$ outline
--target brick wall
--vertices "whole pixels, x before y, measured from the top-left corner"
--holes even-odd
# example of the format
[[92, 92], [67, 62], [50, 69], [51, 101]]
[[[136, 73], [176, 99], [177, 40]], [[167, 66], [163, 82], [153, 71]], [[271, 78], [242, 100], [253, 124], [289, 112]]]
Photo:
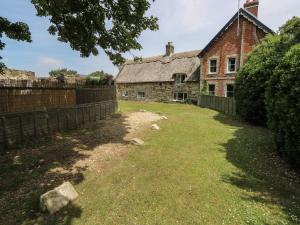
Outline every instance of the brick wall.
[[[188, 94], [188, 99], [197, 102], [199, 91], [199, 82], [187, 82], [181, 85], [175, 85], [174, 82], [163, 82], [161, 83], [147, 83], [129, 84], [131, 83], [125, 84], [117, 84], [117, 95], [118, 99], [135, 101], [138, 100], [148, 101], [161, 102], [169, 102], [174, 100], [174, 92], [183, 92]], [[137, 99], [138, 92], [145, 92], [145, 99]], [[123, 94], [126, 90], [128, 93], [128, 97], [124, 97]]]
[[[258, 42], [262, 38], [265, 36], [265, 33], [243, 17], [241, 17], [240, 22], [240, 31], [239, 36], [237, 35], [238, 23], [236, 20], [222, 35], [205, 53], [201, 59], [201, 78], [200, 76], [201, 90], [203, 87], [203, 85], [214, 84], [216, 85], [216, 96], [225, 96], [225, 91], [226, 85], [234, 83], [236, 73], [227, 73], [227, 61], [228, 57], [236, 57], [238, 67], [246, 61], [248, 55]], [[216, 58], [218, 61], [217, 74], [211, 75], [209, 73], [209, 59]]]

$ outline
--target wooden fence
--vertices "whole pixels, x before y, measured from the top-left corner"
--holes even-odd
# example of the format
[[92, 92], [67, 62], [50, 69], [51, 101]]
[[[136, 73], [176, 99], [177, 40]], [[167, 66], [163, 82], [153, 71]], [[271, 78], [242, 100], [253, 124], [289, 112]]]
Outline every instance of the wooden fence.
[[0, 114], [0, 151], [9, 148], [19, 147], [28, 140], [36, 139], [43, 136], [51, 134], [58, 131], [77, 129], [90, 122], [104, 119], [113, 114], [117, 111], [117, 101], [113, 100], [109, 101], [105, 101], [97, 103], [78, 105], [69, 107], [46, 109], [28, 112]]
[[38, 86], [34, 87], [0, 87], [0, 113], [15, 112], [38, 110], [44, 108], [52, 108], [74, 106], [77, 104], [83, 104], [103, 101], [116, 100], [116, 91], [114, 86], [111, 86], [103, 88], [81, 88], [73, 86], [74, 87], [61, 87], [49, 86], [51, 87], [43, 86]]
[[199, 99], [199, 105], [202, 107], [204, 107], [216, 110], [221, 112], [225, 114], [235, 116], [236, 114], [236, 102], [234, 98], [220, 97], [217, 96], [201, 95]]
[[107, 86], [109, 87], [95, 88], [78, 88], [76, 91], [76, 100], [77, 104], [83, 104], [95, 102], [105, 101], [112, 100], [116, 100], [116, 87], [114, 86]]

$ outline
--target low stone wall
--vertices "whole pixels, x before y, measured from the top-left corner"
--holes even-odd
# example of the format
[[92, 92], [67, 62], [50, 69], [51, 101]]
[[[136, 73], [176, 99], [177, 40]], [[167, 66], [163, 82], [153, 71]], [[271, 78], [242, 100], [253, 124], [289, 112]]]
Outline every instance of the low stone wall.
[[0, 114], [0, 151], [9, 148], [16, 148], [22, 146], [28, 140], [37, 139], [43, 136], [53, 134], [54, 132], [81, 128], [86, 124], [95, 121], [104, 119], [117, 112], [117, 101], [113, 100], [111, 101], [106, 101], [95, 103], [79, 105], [61, 108], [47, 109], [36, 111], [16, 113], [12, 113]]
[[[117, 95], [118, 99], [135, 101], [139, 100], [144, 101], [165, 102], [169, 102], [174, 101], [174, 93], [179, 92], [183, 92], [188, 94], [188, 100], [197, 102], [199, 91], [199, 82], [188, 82], [181, 85], [175, 85], [174, 82], [163, 82], [161, 83], [146, 83], [128, 84], [130, 83], [124, 84], [117, 84]], [[145, 92], [145, 99], [138, 99], [137, 96], [138, 92]], [[128, 91], [128, 97], [124, 97], [123, 94]]]

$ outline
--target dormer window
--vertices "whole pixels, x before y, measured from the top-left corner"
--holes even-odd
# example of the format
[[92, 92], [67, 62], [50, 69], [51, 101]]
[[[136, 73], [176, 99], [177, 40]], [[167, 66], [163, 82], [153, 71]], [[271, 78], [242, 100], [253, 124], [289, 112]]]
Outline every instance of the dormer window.
[[176, 85], [179, 85], [184, 83], [185, 79], [186, 76], [183, 74], [176, 74], [175, 77], [175, 81]]

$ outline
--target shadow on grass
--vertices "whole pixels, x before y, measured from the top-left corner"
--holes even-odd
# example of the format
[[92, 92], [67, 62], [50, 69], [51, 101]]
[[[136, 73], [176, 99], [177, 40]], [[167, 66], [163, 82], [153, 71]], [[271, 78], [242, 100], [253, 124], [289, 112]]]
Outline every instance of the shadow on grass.
[[236, 186], [249, 192], [243, 196], [243, 200], [263, 204], [271, 208], [275, 206], [281, 208], [290, 224], [300, 224], [300, 190], [299, 175], [294, 172], [277, 154], [272, 139], [270, 132], [266, 128], [255, 127], [237, 121], [221, 114], [219, 114], [214, 118], [218, 121], [237, 129], [234, 134], [234, 138], [223, 145], [226, 152], [226, 157], [228, 161], [241, 170], [241, 173], [236, 173], [224, 176], [222, 181]]
[[40, 195], [60, 185], [65, 181], [69, 181], [74, 184], [78, 184], [85, 180], [84, 172], [87, 168], [82, 166], [78, 167], [74, 167], [75, 163], [90, 157], [82, 151], [92, 151], [99, 146], [110, 143], [125, 143], [124, 138], [128, 132], [128, 128], [124, 117], [119, 116], [115, 116], [108, 120], [96, 122], [87, 126], [80, 130], [58, 134], [55, 136], [43, 139], [33, 146], [31, 145], [18, 150], [12, 150], [0, 156], [0, 224], [8, 225], [13, 224], [60, 224], [69, 225], [73, 219], [81, 217], [82, 209], [74, 204], [70, 205], [60, 212], [52, 216], [46, 214], [40, 211]]

